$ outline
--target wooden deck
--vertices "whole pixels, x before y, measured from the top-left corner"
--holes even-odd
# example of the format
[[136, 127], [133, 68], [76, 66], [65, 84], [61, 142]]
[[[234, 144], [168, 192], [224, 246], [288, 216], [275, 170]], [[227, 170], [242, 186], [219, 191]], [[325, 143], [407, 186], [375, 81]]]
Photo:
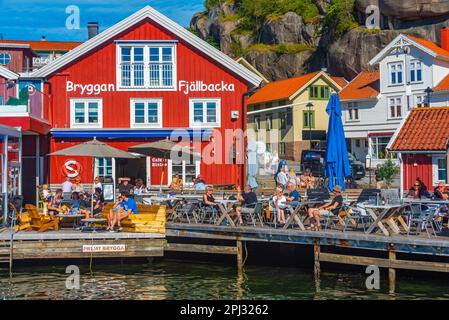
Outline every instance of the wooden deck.
[[[164, 235], [159, 233], [111, 233], [103, 232], [85, 233], [73, 230], [61, 230], [57, 232], [49, 231], [44, 233], [30, 232], [21, 232], [14, 234], [13, 249], [13, 260], [54, 259], [95, 258], [115, 258], [138, 257], [159, 257], [163, 256], [166, 241]], [[10, 239], [11, 235], [8, 229], [0, 233], [0, 262], [8, 262], [10, 255]]]
[[[215, 241], [220, 240], [235, 241], [236, 245], [232, 247], [218, 247], [213, 249], [214, 253], [229, 254], [236, 254], [238, 265], [242, 260], [242, 241], [309, 245], [314, 252], [315, 262], [319, 270], [319, 262], [356, 265], [374, 265], [384, 268], [388, 268], [392, 274], [395, 269], [402, 269], [441, 272], [449, 272], [449, 263], [440, 260], [449, 257], [449, 236], [428, 237], [424, 235], [417, 236], [413, 235], [408, 236], [402, 235], [388, 237], [383, 235], [369, 234], [354, 231], [344, 232], [336, 230], [319, 232], [288, 229], [277, 229], [265, 227], [235, 227], [192, 224], [178, 224], [168, 223], [166, 227], [169, 246], [176, 244], [177, 239], [188, 238], [193, 239], [201, 239], [203, 244], [199, 246], [195, 244], [180, 245], [186, 247], [190, 246], [195, 247], [194, 252], [210, 253], [211, 249], [203, 243], [207, 240]], [[346, 249], [358, 249], [362, 252], [371, 251], [377, 251], [382, 258], [367, 257], [362, 254], [348, 254]], [[327, 247], [339, 248], [337, 253], [320, 252]], [[431, 256], [441, 261], [424, 261], [423, 255]], [[400, 260], [396, 259], [397, 252], [408, 258]], [[415, 258], [409, 258], [412, 253]], [[421, 255], [422, 259], [415, 257]], [[183, 251], [189, 251], [185, 247]]]

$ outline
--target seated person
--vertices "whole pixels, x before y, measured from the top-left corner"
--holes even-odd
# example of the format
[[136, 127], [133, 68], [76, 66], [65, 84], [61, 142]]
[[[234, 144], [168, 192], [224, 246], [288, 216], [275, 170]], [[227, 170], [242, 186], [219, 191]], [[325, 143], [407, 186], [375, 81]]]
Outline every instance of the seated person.
[[83, 212], [87, 206], [83, 199], [81, 199], [79, 192], [75, 191], [72, 194], [72, 198], [70, 201], [71, 208], [69, 214], [84, 214]]
[[[72, 189], [75, 193], [76, 191], [79, 195], [79, 193], [83, 193], [84, 191], [83, 185], [81, 183], [81, 179], [82, 178], [78, 177], [75, 179], [75, 183], [72, 185]], [[73, 196], [73, 193], [72, 194]]]
[[425, 188], [423, 188], [423, 187], [420, 180], [417, 179], [414, 184], [412, 188], [409, 191], [407, 195], [407, 198], [413, 200], [418, 200], [423, 198], [427, 198], [430, 196], [429, 195]]
[[276, 190], [276, 194], [272, 199], [274, 207], [277, 213], [277, 222], [281, 224], [286, 222], [285, 217], [285, 212], [284, 212], [286, 205], [286, 198], [283, 193], [283, 189], [281, 187], [277, 187]]
[[136, 195], [140, 195], [145, 193], [147, 189], [143, 182], [144, 181], [140, 178], [136, 179], [136, 184], [134, 188], [134, 194]]
[[[104, 206], [104, 200], [103, 196], [102, 189], [98, 188], [96, 188], [94, 193], [93, 214], [94, 217], [100, 214], [102, 214]], [[91, 211], [90, 206], [89, 204], [89, 209], [84, 212], [80, 213], [86, 214], [86, 218], [89, 219], [91, 216]]]
[[242, 205], [236, 207], [235, 210], [240, 224], [243, 224], [243, 219], [242, 221], [241, 213], [249, 213], [247, 214], [253, 213], [255, 209], [254, 207], [257, 202], [257, 197], [256, 193], [252, 191], [251, 187], [248, 185], [246, 185], [242, 194], [238, 193], [236, 199], [241, 202]]
[[304, 173], [301, 175], [300, 180], [301, 184], [301, 188], [306, 189], [313, 189], [315, 184], [315, 179], [310, 169], [306, 169]]
[[213, 195], [213, 191], [214, 191], [212, 186], [208, 186], [206, 189], [206, 193], [203, 196], [203, 204], [204, 206], [213, 208], [217, 210], [218, 211], [219, 209], [218, 204], [215, 200], [214, 196]]
[[44, 184], [43, 186], [42, 184], [41, 198], [42, 200], [47, 201], [48, 199], [52, 194], [48, 186], [48, 184]]
[[309, 208], [308, 212], [312, 222], [311, 223], [310, 229], [314, 231], [318, 231], [321, 227], [320, 222], [320, 215], [328, 215], [332, 213], [333, 215], [338, 216], [339, 213], [343, 204], [342, 187], [336, 184], [333, 191], [334, 197], [331, 203], [322, 205], [318, 208]]
[[137, 205], [134, 199], [130, 198], [129, 192], [122, 192], [118, 205], [114, 205], [114, 209], [111, 209], [113, 215], [111, 224], [108, 228], [109, 231], [114, 231], [114, 227], [117, 225], [118, 232], [122, 230], [121, 223], [122, 220], [127, 218], [132, 214], [137, 214], [138, 212]]
[[62, 189], [58, 189], [55, 194], [54, 196], [50, 196], [48, 199], [48, 204], [47, 209], [48, 207], [48, 212], [51, 218], [54, 218], [54, 216], [65, 211], [62, 204], [62, 193], [63, 193]]
[[119, 193], [127, 192], [130, 193], [133, 191], [134, 187], [133, 185], [129, 183], [130, 179], [128, 178], [121, 178], [119, 179], [120, 183], [118, 189], [119, 189]]
[[286, 196], [286, 200], [290, 202], [293, 202], [293, 207], [296, 207], [299, 202], [301, 201], [299, 192], [298, 191], [295, 184], [289, 182], [287, 186], [287, 189], [289, 192], [288, 196]]
[[178, 174], [175, 174], [170, 185], [170, 190], [175, 191], [180, 191], [183, 187], [183, 181], [179, 176]]
[[449, 198], [449, 194], [448, 194], [444, 183], [443, 182], [439, 182], [437, 188], [435, 188], [433, 198], [436, 200], [440, 200], [447, 201]]
[[195, 191], [196, 190], [201, 190], [199, 191], [206, 190], [206, 185], [204, 180], [199, 176], [195, 179], [194, 184]]

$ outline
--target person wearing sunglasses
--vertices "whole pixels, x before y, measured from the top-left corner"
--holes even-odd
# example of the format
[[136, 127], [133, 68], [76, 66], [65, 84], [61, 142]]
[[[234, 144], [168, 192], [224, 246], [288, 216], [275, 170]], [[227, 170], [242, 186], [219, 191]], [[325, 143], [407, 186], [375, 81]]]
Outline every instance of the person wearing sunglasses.
[[407, 198], [413, 200], [418, 200], [424, 198], [428, 198], [429, 196], [429, 194], [428, 194], [420, 181], [421, 180], [416, 180], [411, 188], [408, 193]]

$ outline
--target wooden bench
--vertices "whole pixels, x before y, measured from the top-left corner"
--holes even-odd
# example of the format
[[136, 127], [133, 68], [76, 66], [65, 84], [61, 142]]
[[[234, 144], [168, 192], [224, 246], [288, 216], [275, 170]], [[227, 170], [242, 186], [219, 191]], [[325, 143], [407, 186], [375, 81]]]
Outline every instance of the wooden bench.
[[[166, 207], [157, 205], [138, 205], [138, 214], [132, 214], [128, 217], [120, 222], [124, 232], [141, 233], [158, 233], [165, 234], [166, 216]], [[96, 217], [100, 218], [107, 218], [110, 210], [113, 206], [112, 202], [104, 205], [103, 213]]]

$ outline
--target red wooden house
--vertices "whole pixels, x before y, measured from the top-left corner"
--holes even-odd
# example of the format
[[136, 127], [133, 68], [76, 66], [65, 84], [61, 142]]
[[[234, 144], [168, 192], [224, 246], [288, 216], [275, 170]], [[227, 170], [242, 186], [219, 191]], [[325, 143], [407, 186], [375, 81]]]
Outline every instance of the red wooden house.
[[[224, 54], [150, 7], [146, 7], [77, 47], [63, 56], [31, 74], [34, 79], [42, 79], [46, 98], [45, 115], [51, 125], [48, 153], [51, 153], [94, 138], [126, 151], [130, 146], [171, 137], [183, 137], [183, 143], [192, 145], [198, 151], [205, 151], [215, 156], [215, 163], [205, 160], [199, 162], [167, 161], [143, 157], [135, 160], [96, 159], [96, 175], [102, 176], [142, 178], [150, 185], [160, 185], [162, 166], [166, 168], [163, 184], [167, 185], [176, 172], [187, 182], [199, 175], [209, 184], [242, 184], [245, 177], [244, 165], [234, 163], [244, 160], [244, 149], [238, 148], [244, 137], [225, 139], [226, 130], [246, 129], [245, 93], [251, 88], [259, 86], [262, 79]], [[49, 183], [60, 184], [66, 176], [73, 178], [79, 175], [84, 183], [92, 182], [91, 158], [49, 156]]]
[[388, 148], [391, 152], [398, 153], [401, 166], [401, 191], [408, 190], [418, 177], [431, 191], [440, 182], [449, 183], [447, 172], [447, 160], [449, 136], [449, 107], [430, 107], [425, 108], [416, 108], [412, 109], [393, 137]]

